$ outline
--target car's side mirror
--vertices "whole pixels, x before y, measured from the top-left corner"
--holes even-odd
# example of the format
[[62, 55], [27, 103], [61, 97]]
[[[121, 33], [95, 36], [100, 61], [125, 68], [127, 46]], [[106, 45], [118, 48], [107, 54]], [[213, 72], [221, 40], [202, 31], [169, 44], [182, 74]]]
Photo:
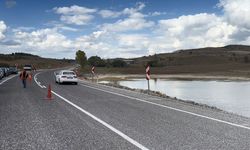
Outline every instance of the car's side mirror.
[[56, 71], [55, 75], [59, 75], [58, 71], [57, 73]]

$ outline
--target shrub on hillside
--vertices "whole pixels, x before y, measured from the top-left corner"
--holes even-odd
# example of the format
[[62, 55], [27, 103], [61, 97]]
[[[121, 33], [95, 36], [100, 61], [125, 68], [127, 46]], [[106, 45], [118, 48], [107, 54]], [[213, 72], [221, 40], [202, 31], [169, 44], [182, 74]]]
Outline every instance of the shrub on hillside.
[[105, 67], [106, 66], [106, 62], [104, 60], [97, 56], [93, 56], [88, 59], [88, 64], [92, 66], [101, 67]]
[[115, 67], [126, 67], [127, 66], [126, 62], [120, 59], [116, 59], [112, 62], [112, 66]]

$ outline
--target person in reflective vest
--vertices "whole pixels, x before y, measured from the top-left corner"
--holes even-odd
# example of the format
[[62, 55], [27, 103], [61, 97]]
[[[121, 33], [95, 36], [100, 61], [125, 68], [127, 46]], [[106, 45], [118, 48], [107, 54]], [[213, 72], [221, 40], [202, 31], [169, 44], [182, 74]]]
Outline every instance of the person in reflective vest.
[[22, 81], [23, 85], [23, 88], [26, 88], [26, 79], [28, 78], [28, 74], [24, 69], [20, 74], [19, 76]]

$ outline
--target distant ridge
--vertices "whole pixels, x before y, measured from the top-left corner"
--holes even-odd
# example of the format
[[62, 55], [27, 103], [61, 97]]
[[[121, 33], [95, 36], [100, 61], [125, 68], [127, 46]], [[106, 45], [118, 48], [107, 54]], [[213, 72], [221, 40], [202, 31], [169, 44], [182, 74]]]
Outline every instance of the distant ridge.
[[19, 68], [21, 68], [26, 64], [30, 64], [36, 66], [36, 68], [54, 68], [68, 66], [73, 64], [74, 62], [74, 60], [68, 59], [59, 59], [47, 58], [43, 58], [37, 55], [29, 54], [30, 53], [15, 52], [17, 53], [5, 54], [0, 54], [0, 66], [11, 66], [18, 65]]
[[[128, 65], [127, 68], [119, 70], [119, 73], [140, 74], [145, 72], [145, 67], [148, 63], [151, 67], [152, 74], [201, 74], [220, 75], [241, 76], [245, 76], [250, 77], [250, 46], [244, 45], [229, 45], [221, 47], [209, 47], [193, 49], [180, 50], [170, 53], [163, 53], [146, 56], [135, 58], [131, 58], [128, 60], [134, 61]], [[113, 70], [115, 71], [119, 69]]]
[[244, 45], [226, 45], [228, 46], [224, 46], [224, 48], [231, 50], [250, 50], [250, 46]]

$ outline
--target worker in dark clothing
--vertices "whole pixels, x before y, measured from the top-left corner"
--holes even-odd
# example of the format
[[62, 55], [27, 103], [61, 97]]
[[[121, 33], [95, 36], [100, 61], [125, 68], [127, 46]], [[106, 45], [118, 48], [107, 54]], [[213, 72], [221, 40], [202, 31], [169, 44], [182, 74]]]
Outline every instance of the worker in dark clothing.
[[28, 74], [24, 69], [20, 74], [20, 76], [19, 74], [21, 81], [22, 79], [23, 87], [24, 88], [26, 88], [26, 79], [27, 79], [29, 75]]

